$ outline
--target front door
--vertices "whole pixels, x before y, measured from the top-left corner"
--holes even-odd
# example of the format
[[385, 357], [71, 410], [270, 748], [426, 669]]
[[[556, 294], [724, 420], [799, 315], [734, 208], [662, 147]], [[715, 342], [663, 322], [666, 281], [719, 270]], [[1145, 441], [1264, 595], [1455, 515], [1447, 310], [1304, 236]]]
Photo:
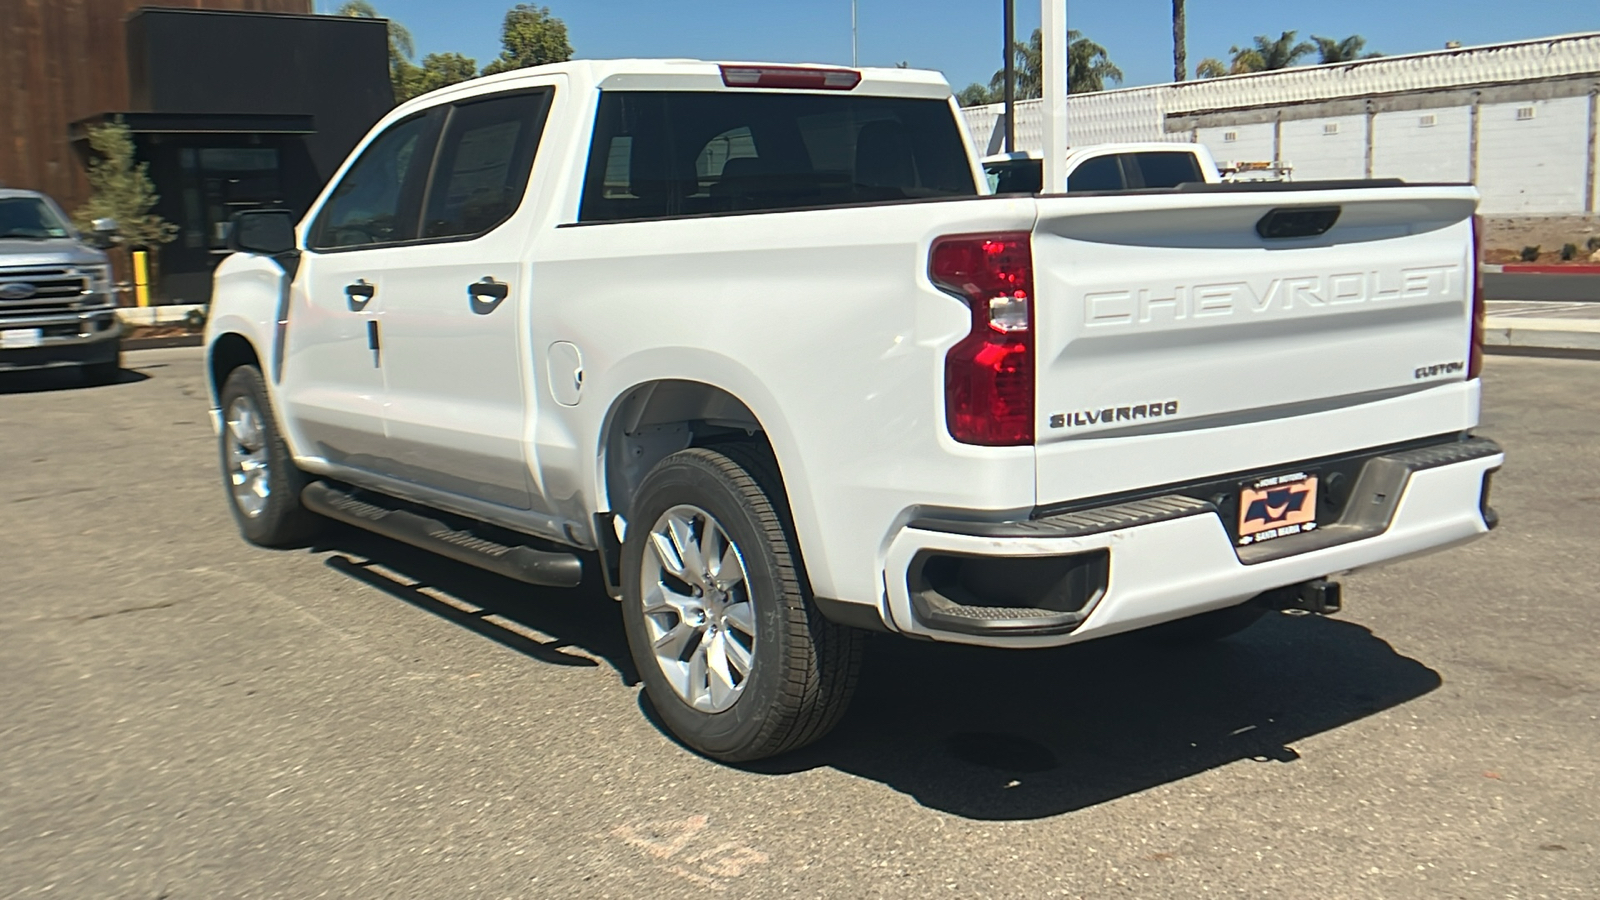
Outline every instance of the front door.
[[389, 450], [385, 435], [385, 384], [382, 319], [393, 268], [406, 252], [402, 245], [415, 239], [418, 204], [438, 126], [438, 116], [423, 114], [396, 123], [370, 141], [320, 209], [307, 234], [289, 308], [290, 322], [279, 390], [283, 417], [300, 451], [339, 465], [384, 473]]
[[520, 509], [543, 508], [532, 476], [526, 431], [532, 399], [532, 342], [527, 330], [530, 270], [525, 262], [531, 210], [520, 210], [552, 94], [546, 88], [465, 99], [449, 108], [424, 202], [418, 241], [384, 273], [383, 348], [387, 395], [386, 422], [394, 468], [407, 480], [466, 497]]

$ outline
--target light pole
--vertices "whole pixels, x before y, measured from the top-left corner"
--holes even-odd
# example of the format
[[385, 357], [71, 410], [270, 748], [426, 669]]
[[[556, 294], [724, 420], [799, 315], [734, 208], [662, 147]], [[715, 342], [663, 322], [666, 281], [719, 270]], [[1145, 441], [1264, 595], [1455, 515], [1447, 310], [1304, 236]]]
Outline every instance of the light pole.
[[1043, 193], [1061, 193], [1065, 191], [1064, 165], [1068, 139], [1067, 113], [1068, 73], [1067, 0], [1042, 0], [1042, 109], [1044, 121], [1043, 158]]
[[1006, 155], [1015, 151], [1015, 72], [1014, 68], [1015, 50], [1014, 0], [1004, 0], [1003, 5], [1003, 95], [1005, 127], [1003, 148]]
[[858, 0], [851, 0], [852, 40], [852, 68], [859, 68], [858, 45], [857, 8]]

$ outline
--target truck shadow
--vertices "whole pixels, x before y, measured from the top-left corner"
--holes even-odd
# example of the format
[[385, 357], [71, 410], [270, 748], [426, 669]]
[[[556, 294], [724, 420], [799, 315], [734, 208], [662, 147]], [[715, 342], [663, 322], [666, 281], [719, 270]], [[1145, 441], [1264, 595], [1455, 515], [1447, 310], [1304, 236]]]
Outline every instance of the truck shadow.
[[[74, 390], [90, 390], [109, 385], [88, 383], [76, 367], [62, 367], [50, 369], [14, 371], [0, 371], [0, 395], [34, 393]], [[140, 371], [122, 368], [110, 385], [130, 384], [148, 380], [151, 376]]]
[[[1053, 816], [1138, 793], [1236, 762], [1285, 765], [1299, 759], [1296, 743], [1425, 695], [1441, 685], [1439, 673], [1400, 653], [1362, 626], [1336, 619], [1274, 613], [1231, 640], [1184, 650], [1157, 649], [1135, 636], [1119, 636], [1054, 650], [1008, 651], [918, 642], [890, 635], [871, 635], [857, 696], [840, 727], [815, 746], [740, 768], [757, 774], [782, 775], [826, 766], [883, 784], [939, 811], [976, 820], [1021, 820]], [[358, 529], [335, 525], [312, 551], [333, 551], [325, 565], [409, 604], [546, 664], [594, 667], [609, 665], [626, 687], [638, 685], [617, 605], [607, 598], [588, 559], [584, 585], [568, 591], [521, 584]], [[662, 727], [641, 692], [638, 705], [658, 728]]]
[[608, 598], [599, 579], [597, 560], [585, 559], [585, 581], [576, 589], [547, 588], [521, 583], [358, 529], [334, 524], [311, 551], [337, 551], [325, 559], [325, 565], [424, 611], [428, 612], [541, 662], [573, 667], [598, 667], [600, 659], [613, 668], [627, 687], [639, 683], [626, 643], [618, 604]]
[[1180, 651], [1159, 649], [1128, 635], [1053, 650], [1007, 651], [925, 644], [886, 636], [873, 637], [856, 697], [842, 725], [823, 742], [790, 755], [746, 767], [751, 771], [776, 774], [827, 766], [887, 785], [934, 809], [975, 820], [1022, 820], [1058, 815], [1143, 791], [1238, 761], [1283, 765], [1300, 759], [1295, 743], [1420, 697], [1441, 685], [1439, 673], [1401, 654], [1360, 625], [1333, 619], [1275, 614], [1227, 641]]

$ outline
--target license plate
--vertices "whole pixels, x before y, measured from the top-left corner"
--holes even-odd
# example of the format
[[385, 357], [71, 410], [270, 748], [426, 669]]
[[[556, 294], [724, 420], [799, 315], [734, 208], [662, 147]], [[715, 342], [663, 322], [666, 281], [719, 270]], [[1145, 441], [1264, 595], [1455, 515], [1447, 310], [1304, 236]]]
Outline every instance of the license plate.
[[28, 328], [26, 329], [16, 329], [0, 330], [0, 348], [28, 348], [42, 346], [42, 328]]
[[1301, 472], [1263, 478], [1241, 486], [1239, 496], [1238, 545], [1243, 546], [1311, 531], [1317, 529], [1318, 476]]

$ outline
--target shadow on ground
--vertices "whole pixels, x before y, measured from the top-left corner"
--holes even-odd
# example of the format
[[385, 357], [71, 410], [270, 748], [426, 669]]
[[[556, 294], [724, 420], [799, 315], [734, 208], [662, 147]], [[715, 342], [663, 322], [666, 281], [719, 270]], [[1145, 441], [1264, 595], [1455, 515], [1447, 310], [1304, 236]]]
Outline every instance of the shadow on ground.
[[[926, 643], [885, 635], [871, 636], [859, 691], [842, 725], [818, 745], [744, 768], [773, 775], [827, 766], [884, 784], [931, 808], [973, 819], [1030, 819], [1052, 816], [1133, 794], [1240, 760], [1279, 765], [1299, 759], [1294, 743], [1422, 696], [1442, 684], [1436, 671], [1399, 653], [1360, 625], [1334, 619], [1274, 614], [1232, 639], [1184, 651], [1157, 649], [1130, 635], [1045, 651], [1005, 651]], [[618, 607], [593, 580], [570, 592], [528, 586], [358, 530], [338, 527], [315, 550], [335, 550], [328, 566], [546, 664], [593, 666], [602, 659], [630, 686], [639, 683], [625, 643]], [[641, 696], [644, 713], [661, 726]]]
[[1046, 651], [1005, 651], [927, 644], [883, 636], [873, 638], [857, 696], [842, 726], [817, 746], [751, 768], [773, 773], [828, 766], [888, 785], [928, 807], [973, 819], [1034, 819], [1088, 807], [1245, 759], [1274, 765], [1299, 759], [1294, 743], [1427, 694], [1442, 683], [1435, 670], [1402, 655], [1360, 625], [1332, 619], [1274, 614], [1232, 639], [1183, 651], [1157, 649], [1130, 635]]
[[314, 551], [336, 551], [326, 559], [327, 566], [422, 610], [438, 616], [539, 661], [562, 666], [595, 667], [603, 659], [629, 687], [638, 683], [623, 633], [619, 606], [606, 595], [599, 578], [597, 559], [584, 559], [585, 583], [572, 590], [529, 585], [469, 566], [363, 530], [333, 524], [323, 538], [310, 548]]
[[[87, 381], [77, 367], [60, 367], [48, 369], [17, 371], [0, 371], [0, 395], [73, 390], [91, 390], [108, 384], [95, 384]], [[152, 376], [123, 367], [110, 385], [129, 384], [147, 380]]]

